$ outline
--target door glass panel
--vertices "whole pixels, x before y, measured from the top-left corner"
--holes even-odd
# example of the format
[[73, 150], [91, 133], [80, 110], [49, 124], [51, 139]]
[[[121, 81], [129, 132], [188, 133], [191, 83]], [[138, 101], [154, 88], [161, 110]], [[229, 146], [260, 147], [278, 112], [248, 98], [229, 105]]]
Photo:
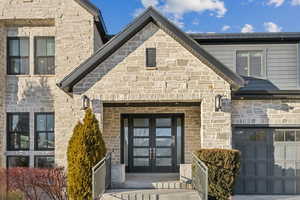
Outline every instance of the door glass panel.
[[149, 166], [149, 159], [147, 158], [134, 158], [134, 166]]
[[156, 128], [156, 136], [172, 136], [172, 133], [171, 128]]
[[159, 118], [157, 119], [156, 120], [156, 126], [159, 127], [170, 127], [171, 125], [171, 118]]
[[156, 165], [159, 166], [172, 166], [172, 159], [170, 158], [156, 158]]
[[134, 138], [134, 146], [144, 146], [148, 147], [149, 145], [149, 138]]
[[149, 156], [149, 148], [134, 148], [134, 156]]
[[156, 138], [156, 145], [157, 147], [166, 146], [171, 146], [172, 144], [172, 139], [170, 138]]
[[142, 136], [149, 136], [149, 128], [134, 128], [134, 136], [140, 137], [140, 136], [144, 137]]
[[145, 118], [147, 119], [141, 118], [137, 118], [133, 120], [134, 126], [135, 127], [149, 127], [149, 119]]
[[127, 167], [128, 163], [128, 147], [129, 143], [128, 138], [128, 119], [124, 119], [124, 162]]
[[181, 118], [178, 118], [177, 121], [177, 164], [181, 164], [181, 159], [182, 161], [181, 155], [182, 149], [181, 147], [182, 143], [181, 134], [182, 136], [181, 130], [182, 132], [181, 122]]
[[156, 156], [171, 156], [172, 154], [171, 148], [157, 148], [156, 151]]

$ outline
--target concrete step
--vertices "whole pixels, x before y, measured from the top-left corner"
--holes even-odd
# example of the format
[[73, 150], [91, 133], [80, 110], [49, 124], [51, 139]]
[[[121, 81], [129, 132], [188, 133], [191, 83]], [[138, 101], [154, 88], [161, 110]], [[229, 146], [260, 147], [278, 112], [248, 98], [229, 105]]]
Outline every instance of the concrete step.
[[158, 190], [160, 189], [148, 190], [126, 190], [122, 189], [124, 190], [110, 190], [105, 193], [101, 199], [102, 200], [183, 200], [181, 199], [188, 200], [201, 200], [198, 195], [196, 191], [192, 190], [177, 189], [166, 189]]
[[173, 181], [155, 182], [138, 182], [140, 183], [133, 182], [129, 182], [129, 181], [122, 184], [114, 184], [112, 187], [112, 188], [117, 189], [192, 189], [192, 185], [187, 183], [183, 183], [179, 181]]

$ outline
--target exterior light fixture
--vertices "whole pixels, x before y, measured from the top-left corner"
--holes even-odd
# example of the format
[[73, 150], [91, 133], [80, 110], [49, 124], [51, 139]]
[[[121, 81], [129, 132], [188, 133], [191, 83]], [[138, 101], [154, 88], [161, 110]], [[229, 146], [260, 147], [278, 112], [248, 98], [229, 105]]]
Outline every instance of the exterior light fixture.
[[217, 112], [222, 110], [222, 96], [221, 95], [217, 95], [215, 98], [215, 111]]
[[83, 95], [81, 99], [82, 99], [82, 105], [81, 110], [87, 110], [85, 109], [89, 108], [90, 104], [90, 99], [85, 95]]

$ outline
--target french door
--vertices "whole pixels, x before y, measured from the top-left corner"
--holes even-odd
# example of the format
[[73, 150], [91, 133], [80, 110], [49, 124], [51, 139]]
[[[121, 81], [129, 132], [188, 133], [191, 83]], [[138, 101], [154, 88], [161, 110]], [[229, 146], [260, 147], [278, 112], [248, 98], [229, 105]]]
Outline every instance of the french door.
[[127, 131], [122, 131], [124, 135], [123, 140], [123, 146], [125, 154], [123, 160], [126, 158], [128, 172], [176, 172], [179, 168], [179, 164], [183, 162], [183, 115], [179, 115], [175, 114], [171, 115], [163, 114], [157, 115], [153, 114], [151, 115], [125, 115], [122, 119], [126, 121], [123, 124], [123, 130], [125, 130], [127, 125]]

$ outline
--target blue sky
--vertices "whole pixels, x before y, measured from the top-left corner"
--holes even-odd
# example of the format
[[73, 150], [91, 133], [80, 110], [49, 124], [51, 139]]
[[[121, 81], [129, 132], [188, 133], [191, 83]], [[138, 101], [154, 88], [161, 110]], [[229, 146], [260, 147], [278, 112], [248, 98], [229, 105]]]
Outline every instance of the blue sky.
[[167, 17], [183, 30], [187, 32], [195, 33], [199, 32], [204, 33], [208, 32], [225, 33], [250, 32], [300, 32], [300, 0], [90, 0], [101, 9], [109, 34], [114, 34], [119, 32], [149, 5], [156, 7], [161, 13]]

